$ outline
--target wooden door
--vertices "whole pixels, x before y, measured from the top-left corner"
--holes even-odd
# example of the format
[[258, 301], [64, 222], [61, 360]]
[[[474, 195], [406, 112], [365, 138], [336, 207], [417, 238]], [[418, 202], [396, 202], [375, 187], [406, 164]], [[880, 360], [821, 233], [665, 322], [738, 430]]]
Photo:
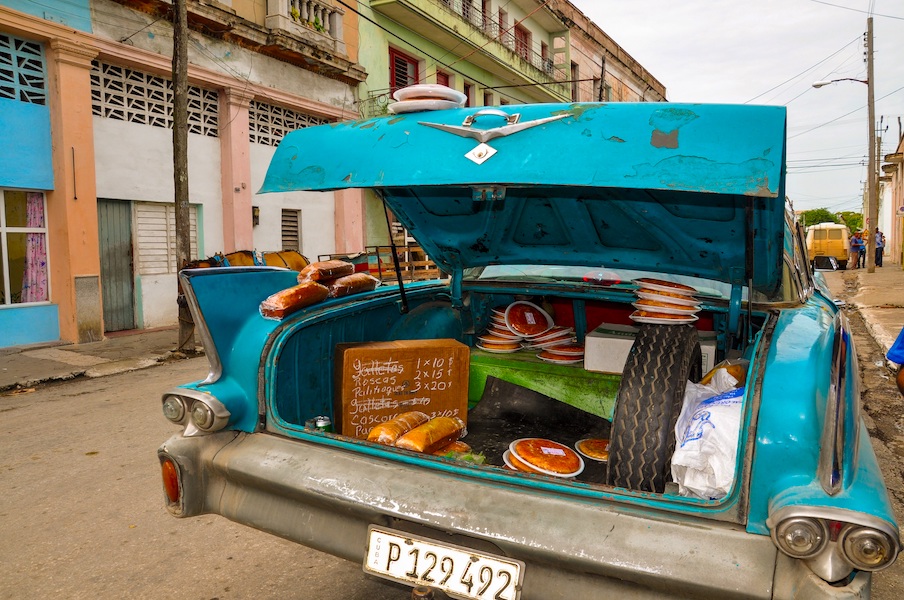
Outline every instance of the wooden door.
[[131, 203], [127, 201], [98, 199], [98, 221], [104, 329], [107, 332], [135, 329], [133, 254], [132, 235]]

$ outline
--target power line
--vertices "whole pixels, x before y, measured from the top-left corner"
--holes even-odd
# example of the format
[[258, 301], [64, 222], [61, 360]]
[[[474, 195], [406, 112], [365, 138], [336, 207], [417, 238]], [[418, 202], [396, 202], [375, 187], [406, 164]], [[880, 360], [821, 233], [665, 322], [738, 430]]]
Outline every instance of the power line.
[[870, 10], [866, 11], [845, 6], [835, 4], [821, 0], [809, 0], [812, 2], [821, 4], [837, 8], [869, 15], [870, 16], [876, 16], [898, 20], [904, 20], [904, 17], [889, 15], [879, 14], [872, 12], [872, 1], [870, 4]]
[[858, 34], [851, 42], [849, 42], [833, 53], [801, 72], [767, 90], [743, 103], [746, 104], [752, 102], [757, 99], [802, 76], [816, 67], [832, 58], [860, 39], [862, 35]]

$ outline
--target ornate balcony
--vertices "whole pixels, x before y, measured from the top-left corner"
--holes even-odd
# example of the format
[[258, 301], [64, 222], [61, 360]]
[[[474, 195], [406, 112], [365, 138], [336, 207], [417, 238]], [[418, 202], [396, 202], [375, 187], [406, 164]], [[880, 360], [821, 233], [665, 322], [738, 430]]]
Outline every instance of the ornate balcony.
[[[328, 0], [267, 0], [267, 15], [264, 23], [250, 21], [237, 15], [235, 10], [214, 0], [187, 0], [189, 27], [209, 37], [220, 38], [305, 69], [325, 74], [354, 86], [368, 77], [363, 68], [349, 59], [343, 37], [343, 10], [336, 7]], [[172, 0], [113, 0], [124, 6], [156, 16], [172, 11]]]
[[285, 32], [290, 35], [329, 47], [336, 53], [346, 54], [342, 22], [344, 11], [327, 1], [319, 0], [267, 0], [267, 13], [265, 25], [272, 30]]

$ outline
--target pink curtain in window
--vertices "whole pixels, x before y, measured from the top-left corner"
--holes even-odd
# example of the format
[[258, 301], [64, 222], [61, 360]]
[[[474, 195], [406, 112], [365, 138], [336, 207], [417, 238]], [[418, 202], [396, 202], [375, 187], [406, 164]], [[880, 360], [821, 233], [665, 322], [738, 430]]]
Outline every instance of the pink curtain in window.
[[[22, 287], [22, 303], [48, 301], [48, 285], [46, 239], [46, 233], [26, 233], [26, 261], [24, 271]], [[31, 192], [27, 195], [26, 212], [26, 227], [45, 227], [43, 194], [39, 192]]]

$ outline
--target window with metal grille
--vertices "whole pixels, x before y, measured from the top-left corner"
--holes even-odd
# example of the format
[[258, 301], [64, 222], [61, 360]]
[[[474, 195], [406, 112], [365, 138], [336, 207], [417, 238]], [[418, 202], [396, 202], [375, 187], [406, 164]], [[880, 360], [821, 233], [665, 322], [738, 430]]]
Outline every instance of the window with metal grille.
[[415, 84], [420, 80], [419, 73], [418, 60], [399, 51], [389, 47], [390, 71], [390, 87], [393, 92], [401, 88]]
[[301, 210], [289, 209], [282, 209], [281, 229], [282, 241], [282, 250], [287, 251], [293, 250], [300, 252], [302, 248], [301, 231]]
[[46, 90], [45, 61], [42, 44], [3, 34], [0, 34], [0, 98], [4, 98], [24, 102], [45, 105], [47, 100]]
[[328, 123], [330, 119], [315, 116], [294, 111], [290, 109], [252, 100], [249, 107], [249, 137], [251, 142], [273, 146], [277, 146], [286, 134], [297, 129]]
[[[172, 129], [172, 112], [173, 90], [171, 80], [123, 67], [94, 61], [91, 70], [92, 110], [94, 115], [119, 120]], [[188, 132], [211, 137], [218, 137], [218, 95], [216, 91], [190, 86], [188, 92]]]

